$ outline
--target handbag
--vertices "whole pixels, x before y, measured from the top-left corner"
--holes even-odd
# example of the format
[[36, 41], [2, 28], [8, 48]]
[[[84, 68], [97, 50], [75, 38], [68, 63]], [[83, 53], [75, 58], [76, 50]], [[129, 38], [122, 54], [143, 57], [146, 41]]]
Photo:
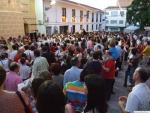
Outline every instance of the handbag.
[[26, 104], [20, 92], [18, 90], [16, 93], [19, 98], [21, 101], [24, 107], [24, 112], [27, 113], [32, 113], [30, 110], [30, 109]]

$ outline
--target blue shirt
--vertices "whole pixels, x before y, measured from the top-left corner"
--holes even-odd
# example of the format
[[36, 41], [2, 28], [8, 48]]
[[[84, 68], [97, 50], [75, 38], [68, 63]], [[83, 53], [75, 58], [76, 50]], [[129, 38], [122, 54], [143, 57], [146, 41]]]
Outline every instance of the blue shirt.
[[109, 49], [109, 51], [114, 59], [117, 60], [118, 59], [120, 55], [119, 56], [119, 52], [116, 47], [113, 47]]
[[80, 80], [80, 74], [82, 70], [82, 69], [77, 68], [79, 67], [73, 66], [71, 68], [66, 71], [64, 75], [64, 79], [63, 83], [64, 85], [69, 82], [74, 82], [72, 81]]

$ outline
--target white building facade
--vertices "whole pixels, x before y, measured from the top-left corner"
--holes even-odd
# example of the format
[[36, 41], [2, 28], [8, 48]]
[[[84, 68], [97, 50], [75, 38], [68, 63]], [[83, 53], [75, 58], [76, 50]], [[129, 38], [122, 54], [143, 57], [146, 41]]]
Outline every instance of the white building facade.
[[105, 9], [105, 30], [108, 31], [112, 32], [119, 31], [123, 31], [126, 26], [126, 19], [127, 9], [125, 8], [113, 7], [109, 7]]
[[103, 12], [99, 9], [94, 8], [86, 5], [81, 4], [67, 0], [56, 0], [56, 3], [52, 4], [54, 5], [50, 5], [50, 0], [36, 0], [35, 5], [36, 3], [36, 14], [38, 26], [38, 32], [42, 34], [45, 34], [50, 35], [56, 33], [63, 33], [72, 32], [72, 33], [76, 32], [80, 32], [80, 30], [85, 29], [85, 31], [91, 32], [92, 31], [97, 31], [104, 30], [104, 29], [101, 24], [102, 24], [102, 20], [101, 18], [103, 14]]

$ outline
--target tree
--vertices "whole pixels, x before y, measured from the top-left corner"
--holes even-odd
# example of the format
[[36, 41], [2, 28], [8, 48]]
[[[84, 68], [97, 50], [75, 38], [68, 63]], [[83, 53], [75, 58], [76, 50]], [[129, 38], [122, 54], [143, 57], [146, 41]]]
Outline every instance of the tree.
[[129, 24], [133, 24], [136, 25], [138, 22], [139, 24], [142, 30], [143, 28], [144, 30], [144, 26], [150, 26], [150, 0], [134, 0], [131, 5], [127, 8], [127, 22], [128, 20]]

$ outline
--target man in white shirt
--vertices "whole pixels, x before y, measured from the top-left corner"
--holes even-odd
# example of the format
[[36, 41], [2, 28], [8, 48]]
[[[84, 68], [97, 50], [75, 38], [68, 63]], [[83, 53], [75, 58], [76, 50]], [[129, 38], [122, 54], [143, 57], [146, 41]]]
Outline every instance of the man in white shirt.
[[25, 45], [24, 48], [25, 48], [25, 52], [23, 52], [27, 55], [28, 59], [29, 60], [33, 60], [34, 59], [34, 55], [33, 51], [29, 50], [29, 46], [27, 45]]
[[[149, 79], [150, 75], [148, 70], [144, 68], [137, 68], [134, 73], [133, 78], [135, 82], [135, 87], [134, 85], [133, 89], [128, 96], [128, 97], [123, 96], [119, 98], [119, 103], [118, 101], [119, 106], [121, 109], [122, 113], [134, 113], [134, 111], [150, 111], [150, 90], [148, 86], [147, 86], [145, 82]], [[124, 108], [124, 106], [126, 102], [126, 106]]]
[[9, 59], [13, 61], [14, 61], [15, 57], [16, 57], [18, 48], [17, 47], [16, 45], [13, 45], [12, 48], [13, 49], [12, 52], [9, 53]]

